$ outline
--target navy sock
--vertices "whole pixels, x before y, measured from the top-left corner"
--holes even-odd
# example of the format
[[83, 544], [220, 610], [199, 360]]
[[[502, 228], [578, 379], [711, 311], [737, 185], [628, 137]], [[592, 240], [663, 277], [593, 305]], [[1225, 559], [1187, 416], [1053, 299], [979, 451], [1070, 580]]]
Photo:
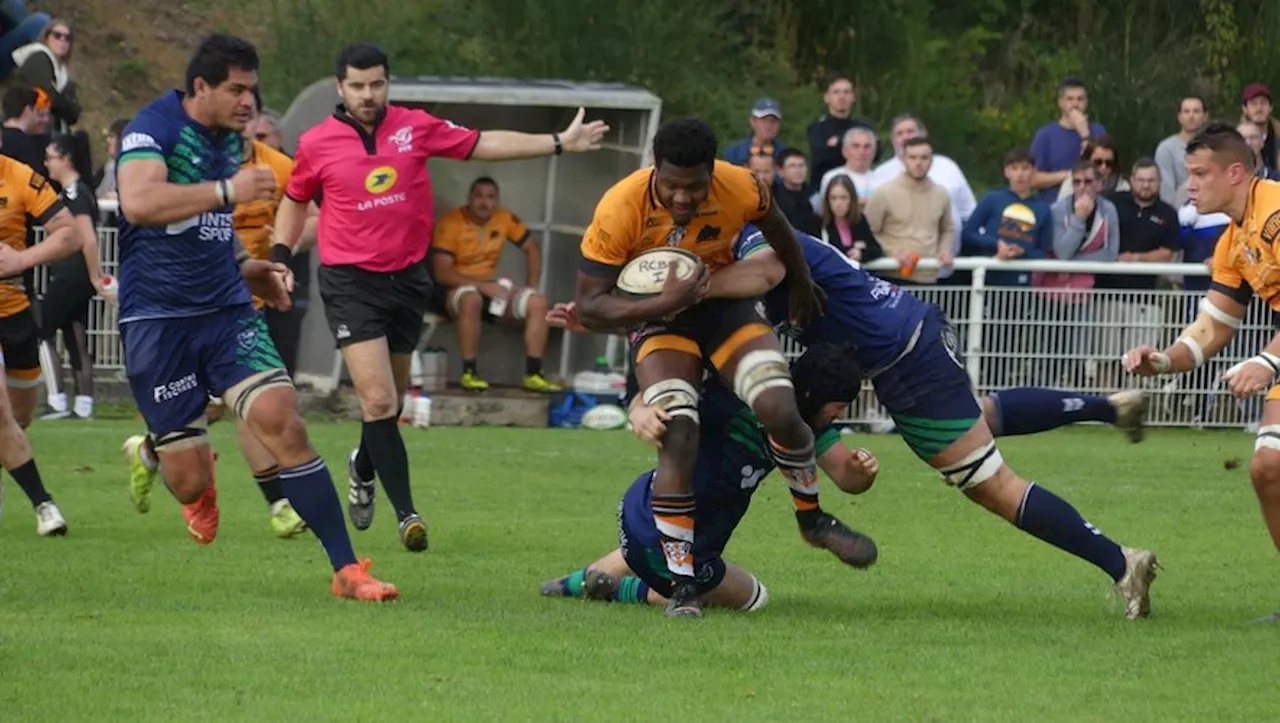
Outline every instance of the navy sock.
[[33, 507], [53, 500], [44, 486], [33, 457], [33, 459], [11, 470], [11, 475], [30, 501]]
[[280, 470], [276, 465], [266, 470], [254, 473], [254, 478], [268, 505], [272, 505], [285, 497], [280, 477]]
[[1117, 581], [1123, 576], [1126, 570], [1126, 563], [1121, 547], [1084, 519], [1069, 503], [1037, 484], [1031, 483], [1025, 495], [1018, 515], [1017, 526], [1037, 538], [1091, 563], [1100, 568]]
[[1110, 423], [1116, 423], [1116, 410], [1106, 397], [1042, 388], [1024, 387], [1005, 390], [990, 395], [996, 408], [996, 423], [992, 431], [995, 436], [1011, 436], [1037, 433], [1080, 422], [1092, 421]]
[[319, 457], [296, 467], [281, 469], [279, 475], [286, 495], [294, 509], [320, 540], [335, 570], [357, 562], [345, 521], [341, 505], [329, 472], [323, 460]]

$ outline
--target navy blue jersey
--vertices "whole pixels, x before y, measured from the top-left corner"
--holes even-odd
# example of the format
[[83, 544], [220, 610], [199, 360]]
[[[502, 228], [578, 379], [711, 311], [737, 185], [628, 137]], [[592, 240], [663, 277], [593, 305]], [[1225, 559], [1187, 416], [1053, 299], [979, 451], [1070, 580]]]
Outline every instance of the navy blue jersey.
[[[127, 205], [119, 210], [119, 286], [120, 324], [138, 320], [200, 316], [229, 307], [250, 304], [252, 299], [235, 260], [232, 205], [164, 226], [140, 226], [129, 221]], [[168, 169], [168, 183], [195, 184], [231, 178], [238, 171], [243, 155], [241, 134], [230, 131], [213, 132], [189, 117], [182, 105], [183, 94], [175, 90], [147, 106], [134, 117], [123, 133], [116, 169], [134, 160], [152, 159], [165, 161]]]
[[[694, 558], [697, 562], [721, 554], [747, 509], [758, 485], [775, 467], [762, 425], [748, 406], [714, 375], [709, 375], [703, 386], [703, 394], [699, 404], [700, 426], [699, 448], [694, 475], [694, 489], [696, 500]], [[624, 498], [624, 512], [632, 521], [634, 541], [645, 547], [659, 548], [660, 536], [653, 521], [649, 489], [646, 485], [635, 499]], [[816, 451], [819, 456], [839, 442], [839, 433], [831, 426], [815, 434]]]
[[[813, 319], [809, 327], [799, 328], [788, 323], [787, 280], [782, 282], [764, 297], [765, 312], [777, 331], [807, 346], [821, 342], [834, 343], [850, 343], [856, 346], [859, 364], [869, 373], [881, 370], [900, 356], [931, 307], [897, 286], [870, 274], [831, 246], [809, 235], [796, 231], [813, 279], [827, 294], [824, 314]], [[749, 224], [742, 231], [734, 246], [734, 259], [741, 260], [769, 246], [762, 234]]]

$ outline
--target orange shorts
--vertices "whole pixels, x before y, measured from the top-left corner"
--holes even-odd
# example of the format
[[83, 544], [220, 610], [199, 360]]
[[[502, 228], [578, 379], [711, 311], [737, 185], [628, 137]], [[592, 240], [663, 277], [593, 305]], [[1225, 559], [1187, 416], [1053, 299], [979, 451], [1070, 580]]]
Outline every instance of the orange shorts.
[[630, 331], [629, 336], [634, 364], [638, 364], [647, 356], [657, 351], [680, 351], [710, 362], [715, 368], [721, 369], [749, 342], [772, 333], [772, 328], [758, 310], [755, 299], [729, 300], [716, 299], [704, 302], [682, 312], [671, 320], [641, 324]]

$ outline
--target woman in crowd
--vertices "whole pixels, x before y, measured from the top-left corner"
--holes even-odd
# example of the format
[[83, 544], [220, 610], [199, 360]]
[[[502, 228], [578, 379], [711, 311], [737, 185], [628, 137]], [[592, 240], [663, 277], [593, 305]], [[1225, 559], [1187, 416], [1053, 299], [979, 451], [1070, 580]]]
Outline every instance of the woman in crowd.
[[821, 237], [824, 242], [841, 250], [848, 258], [861, 263], [867, 263], [883, 256], [883, 251], [862, 213], [856, 189], [851, 178], [845, 175], [837, 175], [828, 184], [821, 206], [823, 232]]
[[79, 119], [81, 108], [77, 97], [76, 86], [70, 75], [70, 67], [73, 51], [73, 31], [70, 21], [55, 19], [46, 26], [37, 42], [20, 47], [11, 54], [21, 79], [30, 86], [43, 91], [51, 101], [51, 131], [55, 133], [66, 133]]
[[[1120, 172], [1120, 161], [1114, 139], [1110, 136], [1104, 134], [1086, 141], [1082, 148], [1081, 159], [1091, 161], [1099, 179], [1098, 193], [1109, 193], [1113, 191], [1130, 191], [1130, 185]], [[1069, 174], [1060, 187], [1058, 199], [1072, 195], [1073, 191], [1072, 178]]]

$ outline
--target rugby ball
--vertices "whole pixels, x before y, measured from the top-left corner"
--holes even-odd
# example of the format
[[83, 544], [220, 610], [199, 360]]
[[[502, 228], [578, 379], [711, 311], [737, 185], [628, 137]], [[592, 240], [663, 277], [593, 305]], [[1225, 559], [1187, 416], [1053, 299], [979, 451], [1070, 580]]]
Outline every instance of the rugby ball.
[[621, 429], [626, 426], [628, 419], [626, 412], [616, 404], [598, 404], [583, 414], [580, 424], [582, 428], [597, 430], [612, 430]]
[[674, 268], [678, 279], [687, 279], [693, 275], [699, 262], [698, 256], [684, 249], [672, 247], [661, 247], [642, 252], [623, 267], [616, 282], [617, 289], [624, 294], [636, 297], [654, 296], [660, 293], [671, 269]]

